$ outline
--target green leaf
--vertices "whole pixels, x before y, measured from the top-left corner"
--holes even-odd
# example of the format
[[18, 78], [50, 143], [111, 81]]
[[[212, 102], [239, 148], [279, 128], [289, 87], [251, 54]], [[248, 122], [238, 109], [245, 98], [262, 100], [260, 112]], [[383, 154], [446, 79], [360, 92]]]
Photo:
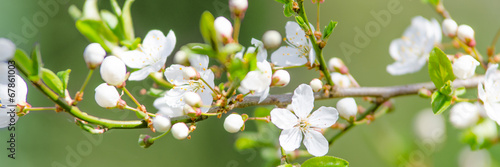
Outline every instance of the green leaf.
[[129, 40], [133, 40], [135, 37], [133, 25], [130, 7], [131, 9], [132, 3], [136, 0], [127, 0], [124, 5], [122, 10], [122, 14], [118, 17], [120, 18], [120, 23], [122, 23], [122, 26], [124, 31], [125, 39]]
[[465, 87], [461, 87], [457, 88], [454, 92], [454, 96], [460, 96], [465, 94], [466, 92], [466, 91]]
[[141, 38], [137, 37], [136, 39], [131, 41], [132, 40], [124, 40], [120, 41], [120, 44], [127, 47], [130, 50], [134, 50], [139, 47], [139, 45], [141, 42]]
[[79, 20], [82, 16], [82, 12], [74, 5], [72, 5], [68, 8], [68, 12], [70, 15], [74, 20], [75, 21]]
[[228, 71], [230, 74], [230, 80], [234, 80], [239, 79], [239, 81], [242, 81], [246, 75], [249, 71], [248, 70], [248, 66], [245, 66], [244, 62], [240, 59], [237, 58], [233, 59], [232, 59], [229, 68], [228, 66]]
[[[62, 81], [63, 92], [66, 92], [67, 86], [69, 81], [69, 77], [71, 70], [72, 69], [68, 69], [64, 71], [59, 71], [57, 74], [58, 78]], [[64, 94], [64, 98], [65, 97], [68, 95]]]
[[114, 34], [104, 22], [99, 20], [91, 20], [88, 19], [84, 20], [79, 20], [76, 22], [76, 26], [80, 33], [86, 37], [91, 42], [99, 43], [107, 52], [111, 52], [111, 48], [114, 46], [118, 46], [118, 38]]
[[436, 47], [431, 51], [429, 59], [429, 73], [431, 80], [434, 84], [436, 87], [436, 89], [440, 89], [447, 81], [453, 81], [455, 78], [455, 74], [454, 76], [453, 72], [450, 60], [449, 60], [444, 52], [439, 49], [439, 48]]
[[195, 43], [189, 43], [183, 47], [183, 51], [184, 51], [187, 53], [192, 53], [197, 54], [206, 55], [210, 57], [212, 57], [216, 56], [214, 51], [213, 51], [211, 46], [207, 44]]
[[306, 24], [302, 17], [298, 16], [297, 16], [295, 17], [296, 21], [302, 29], [303, 30], [306, 32], [310, 30], [307, 24], [307, 22]]
[[302, 167], [348, 167], [349, 165], [349, 164], [346, 160], [339, 158], [331, 156], [324, 156], [320, 157], [317, 157], [311, 158], [305, 161], [302, 165]]
[[439, 4], [440, 0], [422, 0], [422, 2], [427, 3], [429, 3], [435, 6]]
[[121, 21], [117, 18], [117, 16], [109, 11], [105, 10], [101, 10], [100, 14], [102, 19], [111, 30], [115, 36], [119, 38], [120, 41], [126, 40], [126, 39]]
[[[238, 150], [243, 150], [247, 149], [254, 148], [258, 145], [258, 142], [254, 140], [256, 139], [254, 138], [253, 138], [247, 135], [248, 136], [243, 136], [238, 138], [235, 142], [235, 148]], [[254, 134], [255, 137], [258, 134]]]
[[277, 2], [285, 4], [289, 3], [291, 0], [274, 0]]
[[435, 91], [432, 96], [431, 104], [434, 114], [440, 114], [446, 110], [450, 105], [452, 100], [452, 97], [448, 96], [443, 94], [438, 91]]
[[59, 77], [50, 70], [45, 68], [42, 68], [42, 79], [45, 84], [56, 93], [60, 95], [64, 95], [63, 84]]
[[110, 3], [114, 13], [118, 16], [122, 15], [122, 12], [120, 7], [116, 0], [110, 0]]
[[451, 97], [453, 94], [453, 88], [452, 81], [448, 80], [439, 90], [440, 93], [444, 95], [449, 96]]
[[284, 11], [284, 16], [286, 17], [290, 17], [294, 14], [293, 7], [293, 2], [289, 2], [285, 4]]
[[337, 24], [337, 22], [331, 21], [330, 22], [325, 28], [323, 32], [323, 41], [327, 42], [329, 38]]
[[203, 13], [200, 22], [200, 30], [203, 37], [205, 41], [205, 43], [209, 44], [216, 53], [218, 53], [219, 47], [219, 42], [217, 38], [216, 33], [214, 26], [214, 18], [212, 14], [210, 12], [206, 11], [204, 12]]
[[19, 49], [17, 49], [14, 56], [14, 60], [16, 63], [18, 69], [22, 72], [26, 73], [27, 76], [31, 76], [31, 75], [33, 72], [33, 63], [32, 61], [23, 50]]
[[293, 165], [291, 164], [285, 164], [277, 166], [278, 167], [293, 167]]
[[43, 65], [41, 58], [40, 45], [38, 44], [36, 44], [34, 49], [33, 50], [31, 55], [31, 59], [33, 62], [33, 66], [32, 71], [30, 77], [31, 77], [35, 80], [37, 80], [41, 77], [41, 73], [40, 72]]

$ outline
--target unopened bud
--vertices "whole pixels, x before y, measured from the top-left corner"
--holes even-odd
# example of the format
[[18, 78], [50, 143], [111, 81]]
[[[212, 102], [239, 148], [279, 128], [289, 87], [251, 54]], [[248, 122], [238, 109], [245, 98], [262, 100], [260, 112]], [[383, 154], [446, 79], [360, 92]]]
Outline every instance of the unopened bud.
[[156, 131], [161, 132], [166, 132], [170, 129], [171, 125], [171, 122], [169, 118], [161, 115], [157, 115], [157, 116], [153, 118], [153, 126]]
[[448, 18], [444, 20], [442, 24], [442, 28], [443, 34], [449, 37], [453, 37], [456, 36], [457, 31], [458, 27], [457, 23], [452, 19]]
[[356, 117], [356, 116], [358, 109], [357, 105], [354, 99], [355, 98], [344, 98], [340, 100], [339, 100], [336, 105], [338, 111], [341, 117], [342, 117], [347, 120], [349, 120]]
[[85, 49], [83, 54], [84, 58], [85, 61], [89, 69], [94, 69], [101, 64], [104, 59], [105, 55], [106, 57], [106, 52], [99, 43], [90, 43]]
[[419, 96], [424, 98], [428, 98], [432, 97], [432, 91], [428, 89], [424, 88], [420, 88], [422, 89], [419, 89], [418, 94]]
[[248, 7], [248, 0], [229, 0], [229, 7], [231, 12], [234, 17], [243, 18], [246, 11]]
[[124, 81], [125, 81], [127, 76], [126, 67], [124, 63], [118, 58], [114, 56], [109, 56], [104, 59], [100, 68], [100, 73], [103, 80], [110, 85], [117, 86], [118, 86], [122, 85]]
[[191, 67], [186, 67], [182, 68], [183, 79], [184, 78], [186, 80], [198, 80], [200, 78], [200, 74], [197, 72], [195, 68], [190, 66]]
[[272, 78], [272, 82], [271, 86], [276, 86], [283, 87], [287, 85], [290, 81], [290, 74], [285, 70], [278, 70], [273, 74]]
[[183, 98], [186, 104], [193, 107], [201, 107], [202, 103], [202, 101], [200, 95], [196, 93], [188, 91], [184, 94]]
[[171, 129], [171, 134], [172, 132], [173, 137], [179, 140], [184, 140], [189, 134], [189, 129], [185, 123], [183, 122], [179, 122], [174, 124]]
[[450, 114], [450, 121], [454, 127], [461, 129], [463, 129], [475, 125], [478, 121], [480, 117], [478, 108], [479, 107], [474, 104], [466, 102], [462, 102], [455, 104], [452, 109], [451, 107]]
[[235, 133], [239, 131], [244, 124], [244, 122], [242, 116], [238, 114], [231, 114], [225, 119], [224, 124], [224, 128], [227, 132], [231, 133]]
[[309, 85], [310, 85], [314, 92], [317, 92], [323, 88], [323, 84], [322, 81], [316, 78], [314, 78], [314, 79], [310, 81]]
[[176, 52], [175, 56], [174, 57], [174, 63], [184, 65], [188, 65], [189, 61], [188, 57], [186, 53], [187, 52], [185, 52], [181, 50], [181, 51]]
[[333, 72], [332, 74], [331, 72], [331, 78], [335, 86], [339, 87], [340, 88], [346, 88], [351, 86], [351, 83], [349, 77], [347, 77], [347, 76], [337, 72]]
[[348, 74], [348, 69], [345, 65], [344, 63], [340, 58], [334, 57], [335, 58], [331, 58], [328, 63], [329, 70], [338, 72], [342, 74]]
[[453, 72], [457, 78], [462, 79], [466, 79], [472, 77], [475, 73], [476, 67], [481, 64], [476, 60], [476, 59], [469, 55], [464, 55], [457, 59], [452, 65]]
[[104, 108], [112, 107], [116, 107], [120, 99], [120, 96], [118, 92], [114, 86], [110, 86], [105, 83], [101, 83], [95, 90], [95, 100], [99, 106], [103, 107]]
[[275, 30], [270, 30], [266, 32], [265, 32], [262, 38], [262, 42], [263, 42], [265, 48], [268, 49], [274, 49], [278, 48], [281, 44], [282, 38], [279, 32]]
[[457, 36], [460, 40], [466, 44], [471, 47], [474, 47], [476, 44], [475, 38], [474, 37], [475, 33], [473, 29], [468, 25], [460, 25], [458, 28], [457, 32]]
[[218, 34], [224, 38], [230, 38], [232, 37], [233, 29], [231, 22], [229, 20], [222, 16], [220, 16], [216, 18], [214, 22], [214, 26], [217, 33]]

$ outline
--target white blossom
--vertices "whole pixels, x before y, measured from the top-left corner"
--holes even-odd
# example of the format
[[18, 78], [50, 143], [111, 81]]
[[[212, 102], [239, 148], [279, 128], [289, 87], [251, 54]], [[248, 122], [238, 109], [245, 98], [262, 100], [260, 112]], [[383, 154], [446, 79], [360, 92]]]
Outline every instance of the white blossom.
[[182, 69], [183, 77], [186, 80], [196, 80], [200, 78], [199, 74], [194, 67], [186, 67]]
[[248, 6], [248, 0], [229, 0], [229, 5], [230, 9], [234, 14], [234, 12], [238, 13], [245, 12], [247, 10]]
[[331, 72], [331, 78], [335, 86], [339, 87], [340, 88], [346, 88], [351, 86], [351, 82], [348, 76], [342, 74], [337, 72], [333, 72], [332, 74]]
[[214, 21], [214, 27], [217, 33], [218, 34], [223, 37], [226, 38], [231, 38], [233, 32], [233, 28], [231, 23], [229, 20], [222, 16], [218, 16]]
[[[285, 42], [290, 46], [282, 46], [271, 55], [271, 62], [276, 65], [284, 67], [288, 66], [292, 66], [303, 65], [308, 62], [315, 63], [315, 53], [314, 49], [310, 40], [300, 26], [296, 22], [288, 21], [285, 27], [286, 31], [286, 38]], [[311, 24], [311, 29], [315, 29], [314, 28]]]
[[486, 113], [489, 118], [495, 121], [499, 124], [500, 124], [500, 80], [499, 73], [497, 69], [498, 68], [498, 64], [492, 64], [488, 69], [486, 73], [484, 83], [479, 83], [478, 86], [478, 95], [479, 99], [483, 102]]
[[152, 119], [154, 129], [159, 132], [168, 132], [166, 131], [170, 130], [171, 124], [171, 122], [169, 118], [161, 115], [157, 115]]
[[177, 140], [182, 140], [186, 138], [189, 134], [189, 129], [185, 123], [183, 122], [177, 122], [179, 123], [175, 123], [171, 128], [171, 132], [174, 138], [179, 139]]
[[272, 76], [272, 86], [278, 86], [283, 87], [287, 85], [290, 81], [290, 74], [285, 70], [277, 70]]
[[[27, 100], [27, 96], [28, 90], [27, 85], [23, 78], [18, 75], [14, 76], [15, 82], [10, 82], [7, 71], [9, 70], [9, 64], [0, 60], [0, 71], [4, 71], [0, 73], [0, 90], [2, 90], [0, 93], [0, 128], [8, 127], [11, 122], [13, 123], [17, 122], [18, 118], [17, 114], [13, 113], [9, 113], [11, 109], [5, 106], [14, 105], [26, 105]], [[8, 95], [9, 91], [5, 91], [9, 89], [9, 88], [15, 90], [15, 97], [12, 97], [13, 101], [9, 100], [12, 98]], [[13, 87], [9, 87], [10, 83], [14, 83], [16, 85]]]
[[259, 103], [263, 101], [269, 94], [270, 84], [271, 86], [272, 80], [272, 69], [269, 63], [265, 60], [261, 61], [263, 62], [257, 62], [257, 69], [253, 71], [250, 71], [241, 82], [241, 86], [239, 90], [244, 93], [246, 93], [249, 91], [255, 91], [257, 95], [260, 95]]
[[99, 106], [103, 107], [104, 108], [112, 107], [116, 107], [120, 99], [120, 95], [114, 86], [109, 86], [109, 85], [105, 83], [101, 83], [95, 90], [95, 100]]
[[281, 44], [282, 39], [281, 35], [278, 31], [274, 30], [270, 30], [265, 32], [262, 38], [263, 43], [266, 49], [273, 49], [278, 48]]
[[176, 64], [187, 65], [189, 62], [188, 58], [187, 53], [181, 50], [177, 52], [176, 53], [174, 57], [174, 63]]
[[494, 121], [489, 119], [485, 119], [480, 123], [472, 128], [472, 132], [476, 137], [476, 139], [477, 141], [490, 140], [498, 137], [498, 133], [497, 126]]
[[459, 25], [457, 31], [457, 36], [459, 39], [467, 44], [470, 44], [468, 43], [474, 40], [475, 31], [468, 25]]
[[442, 29], [443, 33], [444, 34], [449, 37], [453, 37], [456, 36], [457, 31], [458, 27], [457, 23], [452, 19], [451, 18], [447, 18], [443, 21], [442, 25]]
[[9, 60], [13, 58], [14, 54], [15, 54], [16, 48], [15, 44], [10, 40], [5, 38], [0, 38], [0, 62], [4, 62]]
[[100, 68], [100, 73], [103, 80], [110, 85], [117, 86], [121, 86], [126, 79], [126, 67], [124, 63], [118, 58], [114, 56], [107, 56], [103, 61]]
[[341, 117], [347, 120], [349, 120], [352, 118], [356, 119], [356, 115], [358, 111], [358, 108], [356, 102], [354, 98], [343, 98], [338, 101], [336, 106], [339, 113]]
[[348, 69], [345, 65], [344, 63], [340, 58], [334, 57], [335, 58], [331, 58], [328, 63], [329, 70], [338, 72], [342, 74], [346, 74], [348, 73]]
[[310, 85], [314, 92], [318, 92], [321, 88], [322, 90], [323, 85], [322, 81], [316, 78], [314, 78], [314, 79], [310, 81], [309, 85]]
[[413, 17], [411, 26], [406, 29], [402, 37], [397, 39], [393, 40], [390, 45], [389, 50], [391, 56], [396, 62], [387, 66], [386, 70], [392, 75], [400, 75], [417, 72], [425, 65], [429, 55], [435, 44], [440, 43], [442, 38], [441, 29], [438, 22], [434, 19], [430, 21], [420, 16]]
[[201, 98], [203, 105], [204, 106], [200, 107], [202, 112], [207, 112], [213, 100], [211, 87], [214, 88], [214, 75], [212, 71], [208, 68], [209, 60], [208, 56], [202, 55], [191, 55], [189, 59], [192, 65], [200, 75], [201, 78], [208, 83], [208, 85], [204, 83], [201, 79], [197, 80], [193, 80], [185, 79], [182, 71], [185, 66], [175, 64], [170, 66], [166, 69], [164, 74], [167, 81], [174, 85], [174, 87], [168, 91], [166, 93], [164, 96], [155, 100], [154, 105], [160, 112], [165, 114], [171, 117], [176, 116], [184, 115], [183, 108], [185, 104], [184, 94], [187, 92], [193, 92], [198, 94]]
[[463, 129], [475, 125], [478, 121], [480, 117], [479, 113], [479, 109], [477, 105], [471, 103], [465, 102], [461, 102], [454, 105], [450, 112], [450, 122], [457, 128]]
[[101, 64], [104, 59], [105, 55], [106, 57], [106, 52], [99, 43], [90, 43], [85, 49], [83, 55], [85, 61], [89, 69], [94, 69]]
[[444, 115], [436, 115], [433, 113], [431, 109], [425, 109], [416, 115], [415, 121], [414, 124], [414, 129], [416, 134], [420, 139], [420, 140], [432, 143], [439, 143], [443, 142], [446, 137], [445, 135], [446, 129], [445, 122], [443, 116]]
[[475, 73], [476, 67], [481, 64], [480, 63], [470, 55], [464, 55], [457, 59], [452, 65], [453, 72], [457, 78], [462, 79], [466, 79], [472, 77]]
[[118, 55], [128, 67], [133, 68], [138, 70], [131, 73], [129, 79], [133, 81], [139, 81], [145, 79], [150, 73], [160, 71], [165, 64], [166, 60], [173, 50], [175, 46], [176, 42], [176, 38], [174, 32], [170, 31], [166, 37], [161, 31], [157, 30], [150, 30], [147, 34], [141, 46], [135, 50], [119, 53]]
[[491, 166], [492, 161], [489, 153], [487, 149], [473, 150], [470, 149], [470, 147], [467, 147], [463, 148], [459, 155], [458, 161], [459, 167], [491, 167], [492, 165]]
[[242, 116], [238, 114], [229, 114], [231, 115], [227, 116], [224, 122], [224, 128], [227, 132], [231, 133], [235, 133], [239, 131], [244, 124], [244, 122]]
[[309, 153], [315, 156], [323, 156], [328, 152], [329, 146], [328, 142], [320, 131], [333, 125], [338, 119], [338, 113], [336, 109], [332, 107], [322, 107], [310, 114], [314, 107], [314, 95], [311, 87], [305, 84], [301, 84], [294, 92], [292, 99], [292, 103], [293, 113], [289, 110], [280, 108], [276, 108], [271, 111], [271, 119], [272, 123], [282, 130], [279, 138], [279, 142], [282, 148], [286, 151], [293, 151], [300, 147], [303, 136], [304, 136], [303, 142]]

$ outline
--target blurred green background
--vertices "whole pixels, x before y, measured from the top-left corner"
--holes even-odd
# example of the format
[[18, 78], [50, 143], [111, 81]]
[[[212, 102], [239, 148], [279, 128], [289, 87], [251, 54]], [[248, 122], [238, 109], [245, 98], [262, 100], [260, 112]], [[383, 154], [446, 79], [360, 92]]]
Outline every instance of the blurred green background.
[[[2, 151], [0, 155], [0, 166], [230, 166], [235, 167], [260, 166], [264, 164], [262, 157], [253, 150], [239, 152], [234, 149], [235, 135], [225, 132], [222, 127], [223, 121], [215, 118], [200, 123], [190, 140], [178, 141], [168, 135], [157, 142], [147, 150], [136, 145], [139, 134], [151, 134], [149, 130], [114, 130], [99, 136], [92, 136], [83, 131], [73, 123], [73, 118], [64, 113], [46, 112], [33, 112], [19, 120], [16, 126], [16, 160], [7, 158], [7, 142], [9, 132], [5, 129], [0, 129], [0, 140]], [[387, 52], [391, 40], [400, 37], [413, 16], [421, 15], [427, 18], [436, 18], [440, 23], [443, 19], [429, 6], [418, 0], [399, 0], [402, 12], [391, 15], [389, 23], [381, 28], [379, 33], [375, 33], [366, 47], [358, 47], [360, 53], [345, 56], [340, 48], [341, 42], [354, 46], [355, 26], [364, 31], [366, 23], [376, 21], [371, 12], [377, 12], [388, 9], [389, 0], [360, 0], [340, 1], [326, 0], [321, 7], [321, 28], [331, 20], [339, 22], [325, 50], [326, 58], [337, 56], [344, 60], [360, 84], [364, 86], [384, 86], [406, 84], [429, 81], [426, 66], [418, 73], [401, 76], [390, 76], [384, 68], [393, 61]], [[10, 37], [17, 36], [23, 39], [18, 47], [30, 51], [35, 43], [40, 43], [45, 67], [57, 71], [72, 68], [69, 90], [73, 94], [81, 86], [87, 71], [82, 55], [84, 49], [88, 42], [76, 29], [73, 21], [67, 12], [69, 5], [74, 3], [81, 9], [83, 1], [58, 0], [58, 11], [46, 19], [39, 19], [35, 31], [28, 34], [23, 32], [23, 26], [45, 11], [40, 5], [52, 0], [0, 0], [0, 37]], [[332, 145], [328, 154], [346, 159], [353, 167], [366, 166], [396, 166], [397, 162], [408, 160], [413, 153], [422, 152], [424, 148], [418, 146], [421, 142], [415, 135], [413, 129], [413, 119], [418, 112], [430, 106], [430, 100], [412, 96], [394, 98], [396, 110], [369, 125], [363, 125], [355, 128]], [[178, 38], [176, 48], [191, 42], [202, 42], [198, 24], [201, 13], [206, 10], [210, 11], [216, 16], [230, 16], [226, 0], [173, 1], [150, 0], [134, 2], [132, 12], [136, 36], [143, 38], [150, 29], [159, 29], [166, 33], [172, 28]], [[500, 26], [500, 0], [447, 0], [444, 4], [458, 24], [469, 24], [475, 29], [478, 48], [483, 54]], [[242, 25], [240, 41], [243, 45], [248, 46], [252, 37], [260, 39], [265, 30], [276, 29], [284, 35], [284, 24], [294, 18], [285, 18], [282, 13], [283, 5], [271, 0], [249, 0], [249, 8]], [[446, 112], [446, 141], [422, 157], [433, 166], [457, 166], [459, 153], [465, 145], [460, 143], [459, 138], [460, 131], [450, 126]], [[129, 111], [110, 111], [99, 108], [93, 98], [94, 88], [103, 82], [98, 75], [94, 75], [84, 97], [81, 108], [91, 114], [108, 118], [135, 118]], [[291, 73], [293, 82], [288, 87], [272, 89], [272, 93], [283, 93], [292, 91], [301, 83], [307, 83], [318, 74], [300, 69], [292, 69]], [[28, 102], [33, 106], [49, 106], [53, 104], [37, 90], [29, 86]], [[126, 85], [136, 94], [143, 88], [152, 85], [150, 79], [142, 82], [130, 82]], [[145, 103], [150, 111], [156, 110], [152, 105], [154, 97], [138, 97]], [[315, 8], [306, 0], [310, 21], [315, 21]], [[500, 146], [496, 145], [489, 150], [492, 158], [500, 156]], [[334, 106], [337, 100], [324, 100], [316, 103], [316, 106], [325, 105]], [[99, 0], [100, 7], [109, 9], [109, 1]], [[251, 109], [237, 109], [241, 113], [252, 113]], [[78, 154], [77, 159], [67, 159], [67, 155]], [[255, 129], [252, 123], [248, 123], [247, 131]], [[168, 60], [167, 64], [171, 64], [173, 55]], [[443, 42], [450, 42], [445, 37]]]

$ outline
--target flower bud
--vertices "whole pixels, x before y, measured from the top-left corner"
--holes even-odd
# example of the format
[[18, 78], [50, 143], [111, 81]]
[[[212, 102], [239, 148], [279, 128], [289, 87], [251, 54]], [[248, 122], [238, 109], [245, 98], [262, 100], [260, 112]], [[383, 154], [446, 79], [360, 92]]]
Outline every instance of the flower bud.
[[466, 25], [460, 25], [458, 28], [457, 33], [457, 37], [466, 44], [471, 47], [474, 47], [476, 44], [474, 37], [475, 33], [473, 29], [470, 26]]
[[417, 136], [423, 141], [429, 142], [429, 144], [434, 144], [443, 142], [446, 138], [446, 128], [445, 121], [443, 115], [435, 115], [432, 111], [431, 109], [426, 109], [417, 114], [415, 120], [414, 125], [414, 129]]
[[332, 80], [335, 85], [333, 86], [336, 86], [340, 88], [346, 88], [351, 86], [351, 83], [349, 78], [348, 77], [337, 72], [333, 72], [331, 75]]
[[246, 11], [248, 7], [248, 0], [229, 0], [229, 6], [230, 10], [233, 15], [234, 16], [239, 18], [243, 18]]
[[188, 65], [189, 62], [187, 54], [183, 51], [181, 50], [177, 52], [176, 53], [174, 57], [174, 63], [184, 65]]
[[290, 81], [290, 74], [285, 70], [278, 70], [273, 74], [272, 78], [272, 82], [271, 86], [276, 86], [283, 87], [287, 85]]
[[126, 67], [124, 63], [118, 58], [114, 56], [109, 56], [104, 59], [104, 60], [101, 65], [100, 69], [100, 73], [103, 80], [110, 85], [117, 86], [119, 86], [123, 84], [123, 83], [126, 79], [127, 74], [126, 73]]
[[224, 124], [224, 128], [227, 132], [231, 133], [235, 133], [239, 131], [244, 124], [243, 118], [238, 114], [231, 114], [225, 119]]
[[185, 123], [183, 122], [178, 122], [173, 125], [171, 129], [171, 134], [172, 132], [173, 137], [179, 140], [182, 140], [186, 138], [189, 134], [189, 129]]
[[352, 118], [356, 119], [356, 116], [358, 109], [357, 105], [354, 99], [355, 98], [344, 98], [340, 100], [339, 100], [336, 105], [338, 111], [341, 117], [342, 117], [347, 120], [349, 120]]
[[190, 66], [191, 67], [186, 67], [182, 68], [183, 79], [184, 78], [186, 80], [198, 80], [200, 78], [200, 74], [197, 72], [195, 68]]
[[85, 49], [83, 54], [84, 58], [85, 61], [89, 69], [94, 69], [101, 64], [106, 54], [106, 52], [99, 43], [90, 43]]
[[314, 92], [317, 92], [322, 89], [323, 85], [322, 81], [316, 78], [314, 78], [314, 79], [310, 81], [309, 85], [310, 85]]
[[171, 122], [169, 118], [161, 115], [157, 115], [157, 116], [153, 118], [153, 126], [156, 131], [161, 132], [166, 132], [170, 129], [171, 125]]
[[229, 20], [222, 16], [220, 16], [216, 18], [214, 22], [214, 26], [217, 33], [218, 34], [222, 36], [224, 38], [231, 38], [233, 32], [233, 28], [231, 23]]
[[340, 73], [343, 74], [348, 74], [348, 69], [345, 65], [342, 60], [336, 57], [329, 59], [329, 68], [331, 71], [335, 71]]
[[472, 128], [472, 132], [475, 134], [477, 139], [481, 139], [490, 140], [495, 138], [498, 137], [497, 125], [494, 121], [489, 119], [485, 119], [484, 121]]
[[457, 78], [462, 79], [466, 79], [471, 77], [475, 74], [475, 70], [478, 65], [480, 65], [480, 63], [470, 55], [466, 55], [462, 56], [456, 60], [455, 61], [452, 66], [453, 72]]
[[265, 32], [262, 38], [262, 42], [263, 42], [265, 48], [268, 49], [274, 49], [278, 48], [281, 44], [282, 39], [281, 35], [278, 31], [274, 30], [270, 30]]
[[457, 23], [452, 19], [448, 18], [444, 20], [442, 24], [442, 28], [443, 34], [449, 37], [453, 37], [456, 36], [457, 31], [458, 27]]
[[200, 95], [196, 93], [188, 91], [184, 94], [183, 98], [186, 104], [193, 107], [200, 107], [202, 105], [202, 101]]
[[184, 114], [185, 114], [191, 117], [196, 117], [200, 116], [202, 112], [201, 113], [201, 109], [197, 108], [196, 109], [191, 106], [187, 104], [186, 103], [182, 109]]
[[475, 125], [479, 119], [479, 114], [478, 107], [474, 104], [473, 104], [466, 102], [461, 102], [454, 105], [450, 112], [450, 121], [456, 128], [463, 129]]
[[114, 86], [110, 86], [105, 83], [101, 83], [95, 90], [95, 100], [99, 106], [103, 107], [104, 108], [112, 107], [116, 107], [120, 99], [120, 96], [118, 92]]

